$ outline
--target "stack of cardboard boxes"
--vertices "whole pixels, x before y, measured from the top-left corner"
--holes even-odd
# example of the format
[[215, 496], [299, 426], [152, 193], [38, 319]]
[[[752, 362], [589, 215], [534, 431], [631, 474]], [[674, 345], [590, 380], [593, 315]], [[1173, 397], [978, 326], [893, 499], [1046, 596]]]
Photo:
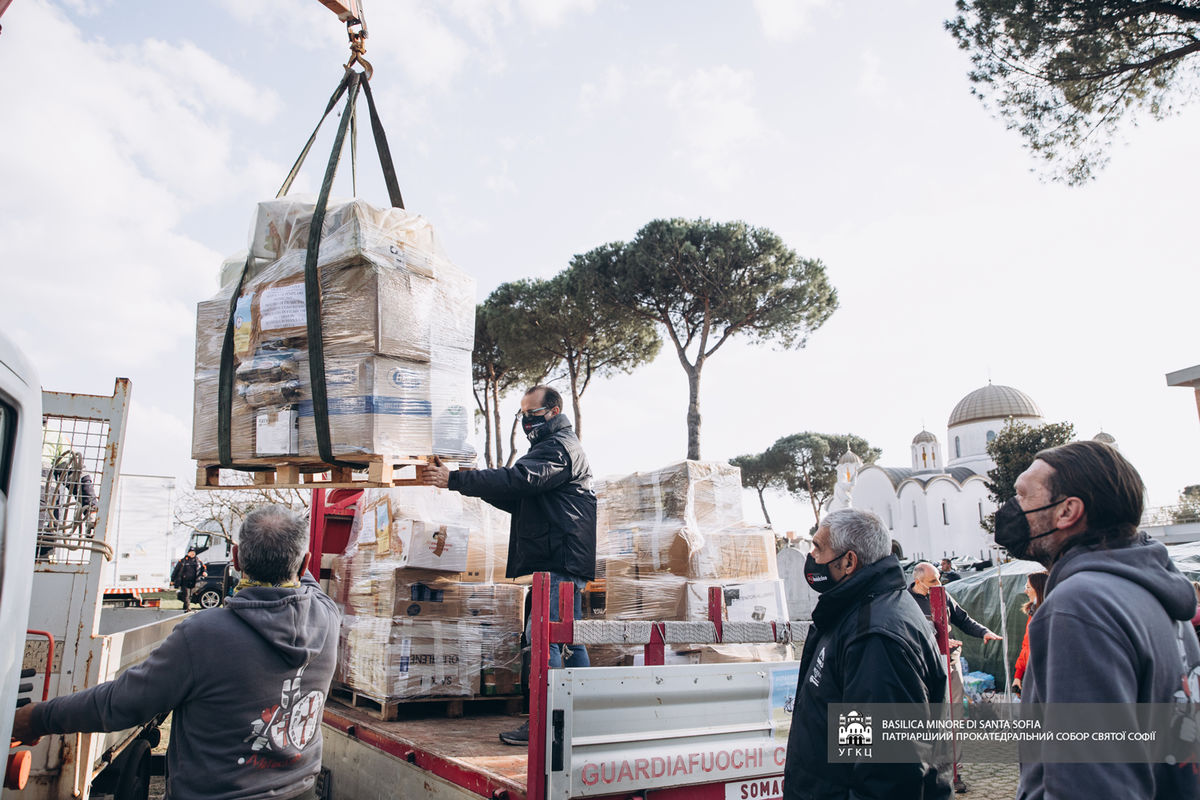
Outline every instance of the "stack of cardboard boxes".
[[441, 696], [506, 695], [519, 691], [525, 587], [503, 580], [507, 551], [508, 515], [476, 499], [429, 487], [364, 491], [357, 510], [348, 547], [335, 565], [331, 593], [343, 608], [338, 680], [355, 690], [379, 700]]
[[[606, 579], [606, 615], [612, 619], [659, 620], [707, 620], [710, 587], [721, 587], [724, 619], [734, 621], [788, 619], [783, 583], [779, 580], [775, 557], [775, 535], [772, 529], [743, 521], [740, 469], [724, 463], [685, 461], [658, 470], [598, 481], [598, 557]], [[689, 651], [686, 661], [755, 660], [791, 657], [787, 647], [730, 646], [705, 647]]]
[[[329, 420], [334, 458], [377, 456], [382, 460], [434, 454], [471, 460], [471, 355], [474, 333], [474, 281], [441, 254], [427, 220], [397, 208], [378, 209], [358, 200], [329, 206], [322, 229], [318, 265]], [[207, 466], [218, 461], [217, 421], [219, 368], [232, 303], [233, 382], [231, 448], [236, 463], [310, 463], [319, 461], [308, 358], [305, 260], [314, 204], [285, 199], [259, 203], [249, 256], [227, 261], [221, 292], [198, 306], [192, 458]], [[247, 277], [234, 299], [242, 269]]]

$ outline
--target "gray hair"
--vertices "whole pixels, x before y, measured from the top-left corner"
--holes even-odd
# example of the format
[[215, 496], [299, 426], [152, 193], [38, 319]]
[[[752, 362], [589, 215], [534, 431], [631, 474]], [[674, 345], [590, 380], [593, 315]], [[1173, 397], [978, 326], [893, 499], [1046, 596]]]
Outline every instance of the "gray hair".
[[891, 541], [886, 527], [879, 516], [871, 512], [852, 508], [831, 511], [820, 523], [820, 527], [828, 527], [830, 534], [830, 546], [835, 553], [850, 551], [855, 552], [863, 565], [870, 565], [892, 554]]
[[273, 505], [255, 509], [246, 516], [239, 533], [238, 542], [239, 563], [243, 571], [249, 578], [266, 583], [277, 584], [296, 579], [303, 559], [308, 549], [309, 534], [307, 521], [302, 516], [283, 506]]

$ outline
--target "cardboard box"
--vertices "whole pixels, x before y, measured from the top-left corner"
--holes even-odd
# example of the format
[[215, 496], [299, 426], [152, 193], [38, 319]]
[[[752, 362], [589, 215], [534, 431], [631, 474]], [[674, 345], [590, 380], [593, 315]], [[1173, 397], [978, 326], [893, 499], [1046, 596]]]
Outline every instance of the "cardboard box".
[[701, 646], [699, 650], [701, 664], [726, 663], [773, 662], [796, 660], [795, 648], [789, 644], [768, 644], [735, 644], [721, 645], [711, 644]]
[[393, 518], [389, 502], [382, 502], [365, 511], [363, 526], [374, 527], [376, 556], [398, 566], [459, 573], [466, 567], [468, 544], [472, 532], [466, 526], [402, 518]]
[[682, 461], [657, 470], [601, 480], [595, 484], [598, 497], [598, 529], [609, 530], [634, 526], [661, 525], [670, 520], [697, 530], [719, 529], [739, 524], [742, 520], [742, 487], [739, 469], [723, 462]]
[[479, 626], [468, 622], [423, 622], [370, 617], [344, 619], [346, 635], [343, 657], [345, 682], [353, 688], [378, 700], [434, 696], [469, 696], [478, 694], [481, 664], [480, 656], [481, 638]]
[[722, 580], [735, 578], [759, 580], [773, 580], [779, 577], [776, 559], [775, 535], [773, 529], [754, 526], [740, 526], [704, 533], [700, 546], [692, 551], [686, 573], [691, 579]]
[[708, 596], [710, 587], [717, 586], [722, 588], [723, 619], [732, 622], [767, 621], [788, 621], [785, 588], [781, 580], [734, 583], [714, 581], [692, 581], [687, 583], [684, 590], [684, 619], [695, 621], [708, 620]]
[[606, 617], [610, 619], [658, 621], [681, 619], [681, 600], [686, 578], [669, 573], [657, 572], [643, 569], [635, 562], [622, 559], [610, 559], [607, 564], [606, 583]]
[[428, 580], [429, 572], [425, 575], [406, 569], [395, 570], [393, 587], [388, 593], [393, 599], [389, 615], [399, 618], [424, 619], [470, 620], [506, 631], [522, 631], [524, 626], [524, 603], [525, 587], [512, 584], [487, 584], [459, 583], [441, 579]]

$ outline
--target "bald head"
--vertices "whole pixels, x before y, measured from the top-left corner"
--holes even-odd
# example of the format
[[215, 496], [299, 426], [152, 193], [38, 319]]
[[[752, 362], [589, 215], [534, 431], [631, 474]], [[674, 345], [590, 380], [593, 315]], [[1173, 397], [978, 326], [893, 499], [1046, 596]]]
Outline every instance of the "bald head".
[[920, 562], [914, 569], [914, 579], [927, 583], [932, 583], [936, 580], [940, 582], [940, 574], [937, 568], [930, 563], [926, 562]]

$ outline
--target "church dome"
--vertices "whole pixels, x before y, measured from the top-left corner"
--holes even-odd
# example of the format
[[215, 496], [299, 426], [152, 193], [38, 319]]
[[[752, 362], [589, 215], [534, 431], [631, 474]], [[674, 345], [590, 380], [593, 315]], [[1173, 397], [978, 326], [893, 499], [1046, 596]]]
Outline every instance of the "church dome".
[[937, 439], [935, 435], [927, 430], [922, 429], [912, 440], [912, 444], [931, 443], [936, 443]]
[[840, 458], [838, 462], [839, 466], [849, 464], [856, 466], [861, 466], [863, 463], [860, 457], [851, 450], [848, 449]]
[[1043, 415], [1037, 404], [1024, 392], [1009, 386], [995, 385], [989, 384], [966, 395], [953, 409], [948, 422], [948, 427], [986, 419], [1004, 419], [1009, 417], [1028, 418], [1039, 418]]

